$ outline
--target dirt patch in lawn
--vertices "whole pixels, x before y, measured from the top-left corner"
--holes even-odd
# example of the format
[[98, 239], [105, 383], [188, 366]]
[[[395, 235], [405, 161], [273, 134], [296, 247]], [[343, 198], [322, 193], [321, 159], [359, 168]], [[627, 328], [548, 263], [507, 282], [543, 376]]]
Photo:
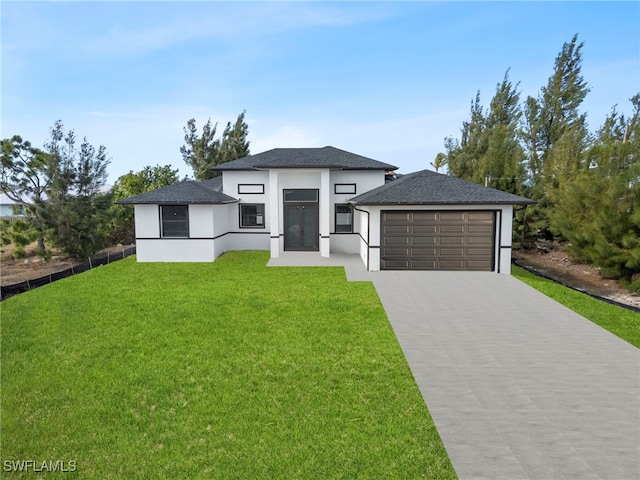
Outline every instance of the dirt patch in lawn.
[[[14, 259], [12, 255], [13, 249], [11, 245], [1, 247], [0, 260], [0, 285], [5, 286], [14, 284], [38, 278], [74, 267], [86, 261], [86, 259], [79, 260], [66, 258], [57, 252], [54, 252], [52, 258], [47, 262], [35, 254], [35, 243], [27, 248], [27, 258]], [[131, 247], [129, 246], [117, 245], [100, 251], [93, 256], [100, 256], [121, 252]]]
[[549, 277], [571, 287], [583, 290], [589, 293], [629, 305], [640, 307], [640, 295], [631, 293], [616, 280], [602, 276], [598, 268], [585, 264], [572, 261], [568, 254], [565, 246], [550, 242], [538, 242], [535, 249], [513, 251], [512, 256], [518, 264], [532, 268]]

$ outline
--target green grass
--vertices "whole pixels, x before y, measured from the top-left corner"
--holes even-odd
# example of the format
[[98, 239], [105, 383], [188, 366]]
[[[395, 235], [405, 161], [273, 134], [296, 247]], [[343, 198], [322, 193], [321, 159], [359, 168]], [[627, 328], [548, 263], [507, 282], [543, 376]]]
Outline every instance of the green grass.
[[547, 279], [535, 275], [519, 267], [512, 266], [512, 275], [600, 326], [631, 344], [640, 348], [640, 315], [627, 309], [606, 303]]
[[[267, 252], [229, 252], [212, 264], [138, 264], [134, 256], [11, 298], [2, 303], [1, 360], [2, 439], [1, 462], [16, 460], [75, 460], [76, 473], [47, 474], [47, 478], [217, 478], [224, 479], [455, 478], [454, 471], [371, 282], [347, 282], [342, 268], [266, 268]], [[20, 478], [21, 474], [2, 472], [6, 478]]]

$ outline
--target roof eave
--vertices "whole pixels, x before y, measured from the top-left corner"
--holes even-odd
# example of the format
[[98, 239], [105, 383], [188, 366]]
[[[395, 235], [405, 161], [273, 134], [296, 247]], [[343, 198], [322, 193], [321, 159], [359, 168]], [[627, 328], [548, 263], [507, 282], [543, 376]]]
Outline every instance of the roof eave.
[[233, 199], [234, 200], [216, 201], [117, 201], [116, 204], [127, 205], [187, 205], [191, 204], [198, 205], [211, 205], [226, 204], [237, 203], [239, 200]]
[[532, 205], [538, 202], [530, 201], [466, 201], [457, 201], [453, 202], [441, 201], [431, 201], [427, 202], [423, 201], [404, 201], [400, 202], [382, 201], [356, 201], [348, 200], [349, 203], [356, 205], [379, 205], [383, 206], [406, 205], [428, 205], [432, 206], [439, 205]]

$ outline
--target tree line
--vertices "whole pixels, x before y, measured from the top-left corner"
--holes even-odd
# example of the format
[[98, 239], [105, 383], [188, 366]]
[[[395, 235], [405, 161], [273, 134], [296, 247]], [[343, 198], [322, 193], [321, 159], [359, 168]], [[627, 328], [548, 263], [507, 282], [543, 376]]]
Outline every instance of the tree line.
[[[2, 140], [0, 146], [0, 191], [13, 200], [22, 214], [14, 219], [0, 221], [0, 245], [13, 244], [13, 256], [19, 259], [27, 255], [26, 247], [37, 241], [36, 253], [48, 261], [53, 247], [69, 257], [85, 258], [108, 246], [131, 243], [135, 240], [133, 207], [118, 205], [116, 201], [181, 181], [177, 169], [172, 169], [171, 165], [147, 167], [137, 172], [132, 171], [118, 178], [112, 188], [106, 189], [107, 168], [111, 160], [104, 145], [95, 147], [85, 138], [79, 143], [74, 130], [66, 130], [62, 121], [58, 119], [50, 130], [50, 137], [40, 149], [18, 135]], [[184, 129], [184, 144], [180, 149], [183, 159], [192, 170], [194, 179], [203, 180], [214, 176], [209, 168], [222, 163], [249, 155], [248, 128], [242, 111], [233, 124], [228, 122], [221, 136], [216, 138], [217, 123], [212, 126], [210, 118], [202, 128], [202, 134], [198, 134], [195, 119], [189, 119]]]
[[563, 45], [555, 60], [553, 72], [536, 97], [520, 98], [519, 84], [510, 82], [508, 69], [486, 109], [482, 104], [479, 91], [471, 102], [470, 118], [463, 123], [460, 138], [445, 138], [445, 153], [438, 155], [432, 164], [436, 169], [447, 165], [450, 175], [530, 198], [538, 203], [516, 211], [514, 222], [514, 244], [528, 248], [538, 239], [567, 241], [571, 257], [599, 266], [603, 274], [620, 279], [633, 290], [640, 290], [640, 182], [640, 93], [630, 98], [632, 112], [630, 116], [622, 115], [615, 105], [600, 127], [593, 133], [589, 131], [586, 113], [580, 109], [590, 89], [581, 72], [583, 45], [577, 35]]

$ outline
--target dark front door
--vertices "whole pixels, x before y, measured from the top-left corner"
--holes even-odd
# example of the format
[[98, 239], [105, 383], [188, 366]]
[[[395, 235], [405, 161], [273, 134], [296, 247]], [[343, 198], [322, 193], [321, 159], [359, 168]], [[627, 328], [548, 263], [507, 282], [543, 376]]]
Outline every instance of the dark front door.
[[305, 204], [285, 203], [284, 207], [285, 219], [284, 225], [285, 229], [284, 240], [284, 246], [285, 250], [315, 251], [319, 251], [319, 228], [318, 205], [310, 203]]

